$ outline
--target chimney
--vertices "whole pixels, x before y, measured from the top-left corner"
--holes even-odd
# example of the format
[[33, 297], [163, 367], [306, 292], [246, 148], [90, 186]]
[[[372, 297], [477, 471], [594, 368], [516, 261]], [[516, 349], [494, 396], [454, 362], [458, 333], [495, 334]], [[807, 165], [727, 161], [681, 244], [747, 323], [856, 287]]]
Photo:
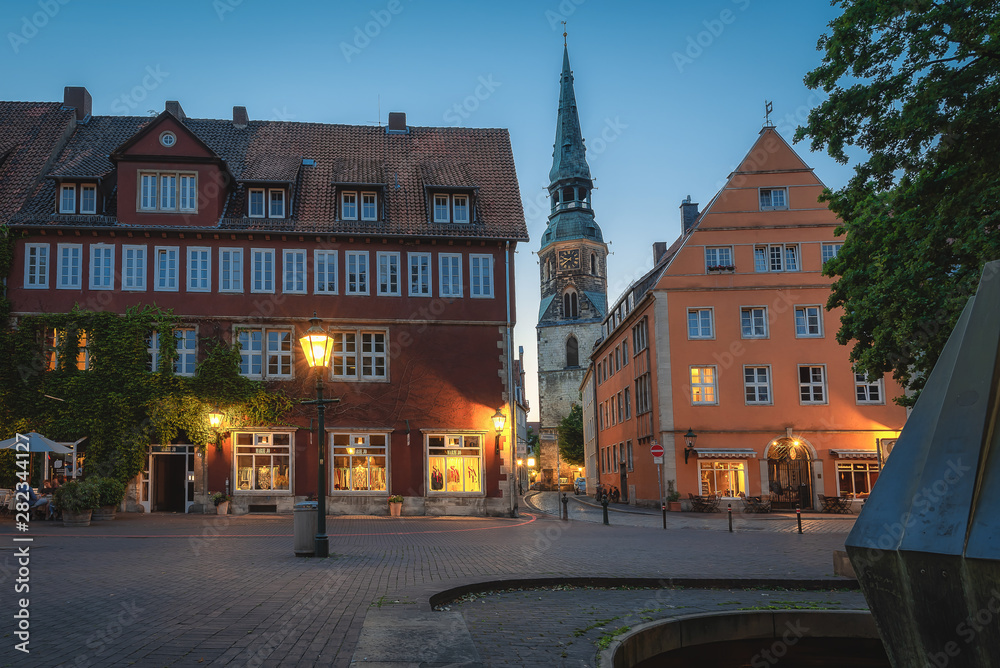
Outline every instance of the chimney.
[[179, 102], [177, 101], [166, 101], [165, 106], [165, 110], [170, 113], [174, 116], [179, 120], [184, 120], [186, 116]]
[[660, 260], [665, 254], [667, 250], [667, 246], [666, 242], [654, 242], [653, 247], [654, 265], [658, 264]]
[[92, 99], [91, 95], [85, 87], [67, 86], [64, 89], [64, 101], [63, 106], [69, 108], [74, 108], [76, 113], [76, 119], [81, 122], [92, 114]]
[[690, 194], [682, 202], [680, 206], [681, 213], [682, 229], [683, 233], [690, 231], [697, 219], [699, 214], [697, 203], [692, 203]]
[[241, 129], [246, 128], [248, 124], [248, 114], [245, 106], [233, 106], [233, 127]]
[[406, 122], [406, 114], [403, 112], [389, 112], [388, 117], [388, 124], [387, 133], [408, 133], [408, 128]]

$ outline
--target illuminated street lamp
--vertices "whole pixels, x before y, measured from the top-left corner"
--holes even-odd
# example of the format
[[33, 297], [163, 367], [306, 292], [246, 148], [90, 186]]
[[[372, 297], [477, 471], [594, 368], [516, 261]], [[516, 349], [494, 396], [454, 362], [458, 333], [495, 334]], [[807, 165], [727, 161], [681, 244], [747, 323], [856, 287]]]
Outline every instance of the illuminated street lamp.
[[498, 456], [500, 453], [500, 436], [504, 427], [506, 418], [499, 407], [496, 412], [492, 417], [493, 422], [496, 434], [495, 439], [495, 451]]
[[210, 425], [213, 429], [217, 429], [221, 426], [223, 415], [218, 409], [219, 408], [214, 407], [208, 414], [209, 421]]
[[319, 324], [319, 320], [314, 312], [314, 317], [310, 321], [310, 327], [300, 339], [300, 344], [309, 366], [316, 369], [316, 400], [301, 402], [305, 404], [316, 404], [318, 416], [318, 490], [317, 527], [315, 539], [314, 556], [318, 558], [329, 557], [329, 539], [326, 533], [326, 514], [325, 441], [325, 408], [327, 404], [338, 403], [340, 398], [323, 399], [322, 370], [327, 367], [334, 341]]
[[690, 428], [684, 436], [686, 446], [684, 452], [684, 456], [685, 464], [687, 464], [690, 454], [694, 452], [694, 444], [697, 438], [697, 434]]

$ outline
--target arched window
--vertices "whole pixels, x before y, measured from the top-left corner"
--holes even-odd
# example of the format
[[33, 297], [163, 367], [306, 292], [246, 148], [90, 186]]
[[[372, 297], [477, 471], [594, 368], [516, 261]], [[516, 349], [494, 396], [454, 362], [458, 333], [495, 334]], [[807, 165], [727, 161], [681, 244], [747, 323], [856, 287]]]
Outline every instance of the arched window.
[[592, 253], [591, 256], [591, 275], [597, 275], [597, 261], [596, 254]]
[[579, 306], [577, 293], [573, 290], [567, 290], [564, 294], [564, 317], [568, 319], [574, 319], [579, 317]]
[[563, 195], [562, 200], [564, 203], [575, 199], [574, 194], [574, 187], [567, 187], [563, 189]]
[[566, 346], [566, 367], [575, 367], [579, 366], [578, 340], [572, 335], [567, 339]]

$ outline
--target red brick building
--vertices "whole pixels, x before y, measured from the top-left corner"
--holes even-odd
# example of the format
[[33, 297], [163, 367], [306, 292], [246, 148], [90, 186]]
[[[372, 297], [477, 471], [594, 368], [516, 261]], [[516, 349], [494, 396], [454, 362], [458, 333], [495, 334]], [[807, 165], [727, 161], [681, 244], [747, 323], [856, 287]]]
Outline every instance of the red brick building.
[[[2, 215], [19, 234], [8, 282], [13, 315], [68, 312], [73, 306], [117, 312], [150, 303], [179, 315], [177, 374], [193, 374], [203, 354], [202, 339], [209, 335], [240, 344], [242, 374], [302, 398], [314, 396], [313, 379], [297, 343], [314, 311], [336, 343], [325, 387], [342, 401], [327, 411], [328, 508], [335, 513], [385, 513], [388, 494], [403, 494], [406, 514], [507, 514], [512, 506], [511, 343], [514, 314], [513, 260], [516, 244], [527, 237], [508, 133], [501, 129], [408, 127], [404, 114], [391, 114], [388, 127], [254, 121], [241, 106], [226, 120], [188, 118], [175, 101], [156, 117], [92, 116], [87, 90], [67, 87], [64, 104], [0, 103], [0, 136], [10, 137], [13, 148], [0, 145]], [[298, 410], [291, 426], [259, 425], [225, 433], [222, 449], [152, 443], [148, 467], [131, 492], [146, 510], [190, 511], [204, 504], [209, 491], [231, 490], [234, 512], [285, 511], [317, 489], [317, 445], [309, 411]], [[499, 409], [509, 418], [498, 442], [491, 417]], [[9, 162], [27, 151], [34, 158]], [[157, 357], [155, 335], [148, 352]]]

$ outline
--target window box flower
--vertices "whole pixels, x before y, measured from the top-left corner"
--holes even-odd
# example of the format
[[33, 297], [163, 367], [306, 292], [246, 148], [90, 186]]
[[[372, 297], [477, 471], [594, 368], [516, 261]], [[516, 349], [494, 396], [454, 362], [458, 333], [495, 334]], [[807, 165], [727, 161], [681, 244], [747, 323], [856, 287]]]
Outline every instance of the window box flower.
[[734, 273], [736, 268], [735, 265], [713, 265], [708, 267], [708, 273]]

